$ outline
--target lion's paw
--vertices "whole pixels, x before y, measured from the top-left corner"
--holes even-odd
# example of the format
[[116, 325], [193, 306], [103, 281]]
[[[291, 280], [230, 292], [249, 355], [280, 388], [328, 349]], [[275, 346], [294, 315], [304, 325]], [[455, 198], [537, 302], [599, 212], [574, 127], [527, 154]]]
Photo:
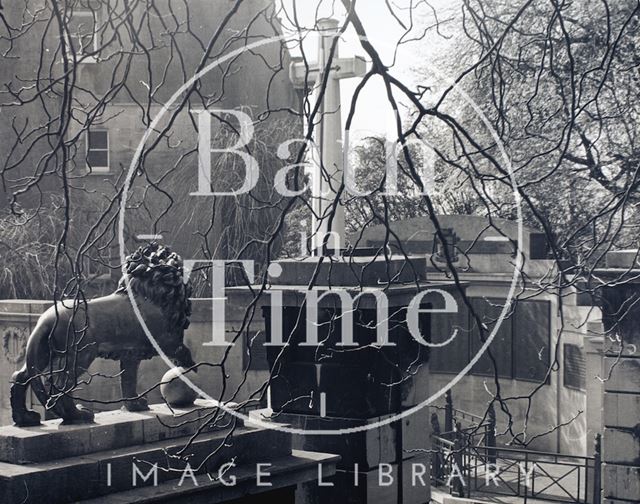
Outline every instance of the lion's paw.
[[17, 426], [23, 427], [36, 426], [40, 425], [40, 414], [34, 411], [30, 410], [26, 410], [18, 413], [14, 412], [13, 417], [14, 421]]
[[148, 401], [143, 397], [132, 400], [125, 401], [124, 407], [127, 411], [134, 412], [141, 411], [145, 411], [149, 410]]
[[90, 410], [80, 405], [76, 406], [76, 411], [72, 416], [63, 419], [63, 424], [77, 424], [90, 423], [94, 422], [94, 413]]

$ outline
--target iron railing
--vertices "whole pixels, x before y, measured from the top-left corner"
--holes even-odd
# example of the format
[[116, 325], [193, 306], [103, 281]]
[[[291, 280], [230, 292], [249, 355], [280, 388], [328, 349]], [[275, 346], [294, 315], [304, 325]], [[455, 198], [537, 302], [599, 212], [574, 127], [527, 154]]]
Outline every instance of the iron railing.
[[601, 456], [600, 435], [596, 435], [594, 456], [572, 455], [532, 450], [524, 447], [500, 447], [496, 445], [495, 428], [495, 411], [490, 407], [486, 416], [482, 417], [453, 408], [450, 394], [448, 393], [445, 406], [435, 408], [444, 411], [445, 432], [440, 432], [440, 423], [437, 413], [432, 413], [432, 443], [431, 472], [432, 482], [435, 486], [448, 485], [450, 493], [463, 497], [473, 494], [494, 494], [520, 497], [525, 504], [530, 499], [554, 502], [567, 502], [577, 504], [601, 504]]
[[601, 460], [599, 448], [600, 436], [596, 436], [596, 450], [594, 456], [569, 455], [551, 452], [537, 451], [524, 448], [500, 447], [495, 445], [495, 438], [488, 436], [486, 428], [462, 429], [458, 422], [458, 431], [432, 436], [431, 476], [434, 486], [448, 485], [450, 493], [463, 497], [475, 494], [489, 494], [521, 497], [525, 504], [529, 498], [552, 502], [567, 502], [577, 504], [601, 504], [600, 478], [601, 470]]

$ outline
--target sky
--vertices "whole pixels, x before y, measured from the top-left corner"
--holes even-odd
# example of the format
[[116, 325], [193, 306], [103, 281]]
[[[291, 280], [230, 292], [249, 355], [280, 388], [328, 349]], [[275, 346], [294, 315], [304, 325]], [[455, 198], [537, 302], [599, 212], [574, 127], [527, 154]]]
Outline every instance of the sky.
[[[379, 53], [385, 65], [393, 65], [391, 73], [404, 82], [415, 83], [416, 77], [413, 68], [425, 68], [436, 59], [435, 55], [442, 55], [451, 41], [437, 34], [435, 30], [428, 31], [424, 39], [403, 45], [397, 52], [395, 63], [394, 56], [399, 40], [407, 31], [391, 14], [385, 0], [360, 0], [356, 5], [356, 11], [362, 22], [369, 40]], [[386, 91], [380, 78], [370, 81], [360, 95], [351, 131], [354, 138], [362, 135], [385, 134], [395, 131], [393, 112], [386, 98]], [[284, 11], [292, 19], [295, 4], [300, 25], [312, 30], [316, 19], [329, 16], [344, 22], [346, 14], [339, 0], [280, 0]], [[435, 23], [435, 18], [432, 10], [427, 3], [414, 0], [387, 0], [404, 26], [414, 26], [409, 38], [418, 37], [423, 34], [426, 27]], [[459, 11], [456, 7], [459, 0], [430, 0], [429, 4], [435, 9], [440, 21], [445, 21], [440, 31], [446, 36], [452, 36]], [[350, 28], [341, 39], [339, 47], [340, 57], [359, 55], [368, 58], [354, 30]], [[361, 79], [354, 78], [341, 80], [342, 119], [344, 123], [354, 90]], [[309, 36], [305, 43], [305, 54], [316, 61], [317, 36]], [[284, 30], [292, 23], [283, 16]], [[439, 72], [446, 72], [447, 68], [438, 68]]]

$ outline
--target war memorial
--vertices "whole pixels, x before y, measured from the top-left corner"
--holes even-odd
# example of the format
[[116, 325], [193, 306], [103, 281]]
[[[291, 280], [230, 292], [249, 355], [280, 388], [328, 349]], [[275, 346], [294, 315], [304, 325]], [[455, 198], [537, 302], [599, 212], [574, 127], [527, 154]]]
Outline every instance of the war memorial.
[[640, 502], [640, 283], [639, 68], [640, 8], [633, 0], [561, 2], [501, 0], [428, 1], [278, 0], [31, 0], [0, 4], [0, 360], [0, 503], [198, 503], [383, 504], [526, 503], [627, 504]]

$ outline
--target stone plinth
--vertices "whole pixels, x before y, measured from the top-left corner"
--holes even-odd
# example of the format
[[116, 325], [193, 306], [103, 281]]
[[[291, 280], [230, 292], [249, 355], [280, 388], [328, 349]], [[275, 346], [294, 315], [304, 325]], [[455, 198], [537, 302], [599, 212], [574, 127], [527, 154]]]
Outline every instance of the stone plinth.
[[[290, 424], [297, 429], [337, 431], [335, 435], [301, 435], [294, 438], [294, 448], [325, 451], [341, 455], [337, 473], [328, 486], [318, 489], [318, 498], [309, 502], [387, 503], [422, 504], [430, 501], [429, 462], [430, 425], [428, 408], [383, 426], [371, 425], [379, 421], [388, 419], [421, 402], [427, 387], [414, 380], [416, 374], [426, 369], [429, 357], [428, 346], [419, 344], [408, 329], [407, 306], [419, 295], [421, 311], [415, 314], [422, 338], [430, 339], [430, 309], [443, 309], [443, 296], [433, 290], [455, 291], [451, 282], [425, 282], [425, 258], [415, 259], [353, 256], [279, 261], [283, 273], [272, 280], [271, 290], [280, 290], [282, 302], [282, 334], [274, 334], [274, 313], [271, 307], [263, 305], [267, 345], [267, 359], [273, 372], [270, 388], [270, 405], [275, 421]], [[308, 301], [305, 297], [307, 286], [312, 281], [321, 299], [317, 307], [317, 344], [308, 343], [307, 325]], [[370, 425], [370, 430], [344, 435], [339, 430]], [[342, 306], [339, 295], [346, 293], [352, 299], [359, 297], [351, 306]], [[382, 323], [386, 324], [384, 336], [389, 345], [381, 345], [377, 329]], [[414, 464], [426, 483], [413, 482], [411, 472]], [[346, 310], [353, 311], [352, 326], [342, 324]], [[344, 348], [344, 339], [350, 339], [357, 347]], [[379, 304], [379, 294], [385, 295], [386, 304]], [[385, 471], [391, 471], [393, 476], [385, 478]]]
[[[4, 427], [0, 429], [0, 490], [0, 503], [63, 503], [91, 499], [101, 502], [170, 502], [174, 497], [188, 495], [189, 501], [223, 502], [248, 494], [283, 490], [274, 494], [284, 502], [293, 502], [293, 490], [298, 483], [318, 478], [318, 469], [312, 463], [319, 457], [324, 463], [327, 477], [334, 473], [337, 457], [325, 454], [293, 454], [290, 435], [279, 431], [255, 428], [220, 410], [213, 401], [198, 401], [193, 407], [171, 411], [166, 405], [153, 405], [148, 412], [132, 413], [123, 411], [98, 413], [94, 424], [70, 426], [62, 425], [59, 420], [47, 421], [42, 426], [28, 428]], [[257, 464], [265, 464], [263, 472], [277, 474], [278, 485], [268, 487], [256, 486]], [[228, 489], [219, 479], [220, 474], [228, 481], [232, 473], [245, 486]], [[221, 473], [221, 468], [232, 462], [236, 465]], [[251, 474], [255, 478], [251, 486]]]
[[[340, 455], [335, 477], [326, 481], [334, 486], [312, 487], [308, 489], [309, 497], [302, 502], [319, 503], [329, 502], [362, 503], [373, 503], [420, 504], [429, 502], [430, 488], [430, 464], [429, 451], [431, 447], [429, 438], [430, 428], [427, 409], [399, 420], [367, 430], [349, 434], [323, 435], [295, 435], [292, 440], [294, 449], [317, 451], [327, 451]], [[351, 428], [363, 424], [360, 420], [297, 414], [275, 414], [274, 419], [278, 422], [284, 422], [295, 428], [309, 430], [329, 429], [334, 430]], [[253, 414], [264, 420], [272, 414], [272, 410], [256, 410]], [[374, 417], [367, 420], [369, 424], [385, 420], [389, 417]]]
[[171, 409], [164, 404], [151, 405], [149, 411], [139, 412], [114, 411], [98, 413], [93, 424], [81, 425], [63, 425], [60, 419], [46, 421], [39, 427], [24, 427], [8, 426], [0, 427], [0, 461], [15, 464], [24, 464], [54, 460], [159, 441], [193, 435], [196, 431], [206, 432], [223, 429], [235, 422], [242, 426], [242, 421], [218, 409], [214, 401], [197, 400], [194, 406], [182, 409], [176, 408]]
[[614, 279], [610, 287], [603, 289], [604, 305], [603, 311], [606, 334], [614, 333], [624, 345], [612, 344], [606, 337], [604, 350], [603, 375], [607, 378], [604, 381], [603, 416], [604, 429], [602, 441], [603, 451], [602, 487], [604, 500], [608, 502], [640, 502], [640, 445], [638, 441], [640, 434], [640, 350], [640, 334], [638, 323], [640, 319], [640, 306], [637, 301], [640, 295], [639, 269], [630, 270], [626, 283], [620, 281], [621, 268], [631, 268], [637, 257], [637, 251], [623, 251], [607, 253], [607, 269], [595, 270], [599, 277], [607, 280]]

